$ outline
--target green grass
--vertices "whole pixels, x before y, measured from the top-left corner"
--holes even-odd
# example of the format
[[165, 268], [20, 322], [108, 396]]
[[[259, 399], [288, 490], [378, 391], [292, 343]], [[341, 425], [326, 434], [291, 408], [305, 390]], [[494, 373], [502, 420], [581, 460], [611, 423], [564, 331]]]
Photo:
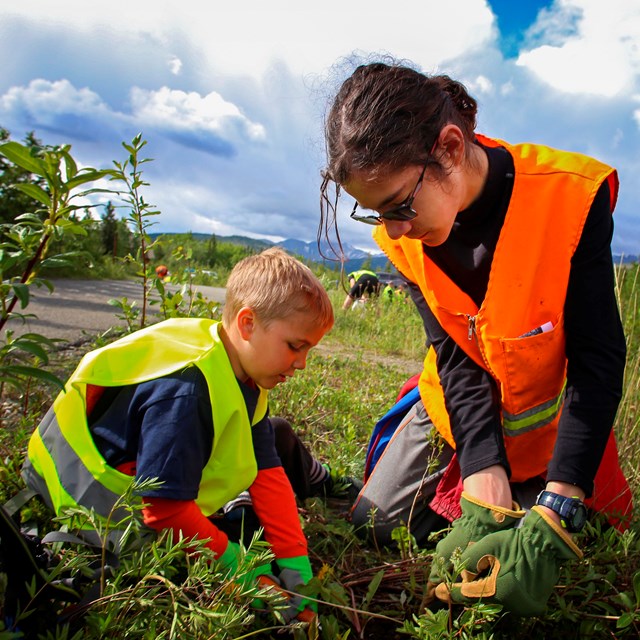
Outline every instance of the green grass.
[[[594, 520], [578, 540], [586, 559], [566, 566], [543, 616], [520, 620], [489, 606], [426, 611], [421, 607], [434, 541], [427, 550], [414, 547], [404, 531], [398, 531], [399, 548], [387, 549], [368, 545], [355, 535], [348, 520], [348, 503], [313, 499], [299, 505], [320, 592], [322, 630], [293, 629], [288, 637], [334, 639], [457, 638], [636, 638], [640, 636], [640, 526], [636, 517], [624, 535]], [[411, 374], [419, 371], [425, 350], [422, 323], [413, 305], [370, 304], [361, 311], [342, 312], [343, 291], [331, 291], [336, 310], [336, 326], [309, 358], [307, 369], [271, 392], [271, 414], [288, 418], [315, 455], [342, 473], [361, 475], [371, 427], [394, 402], [399, 389]], [[113, 602], [100, 602], [94, 609], [82, 638], [110, 637], [107, 630], [117, 629], [117, 637], [146, 638], [281, 638], [277, 630], [262, 628], [277, 623], [255, 616], [250, 607], [252, 592], [235, 592], [220, 574], [186, 560], [182, 549], [165, 539], [153, 552], [139, 553], [124, 561], [124, 570], [108, 586], [114, 595]], [[628, 475], [637, 505], [640, 497], [639, 340], [636, 267], [619, 271], [619, 299], [629, 345], [625, 392], [615, 427], [620, 444], [622, 464]], [[28, 436], [51, 401], [51, 389], [34, 384], [25, 392], [4, 398], [0, 472], [1, 490], [6, 499], [21, 485], [18, 475]], [[53, 357], [51, 363], [58, 376], [65, 377], [80, 359], [80, 350]], [[70, 557], [80, 565], [89, 561], [77, 548]], [[25, 515], [43, 516], [33, 504]]]
[[410, 299], [405, 303], [396, 300], [390, 303], [380, 299], [371, 299], [362, 307], [347, 311], [341, 309], [345, 295], [342, 289], [330, 291], [330, 296], [336, 310], [336, 318], [334, 327], [328, 336], [324, 338], [323, 343], [339, 343], [349, 354], [365, 353], [370, 356], [385, 358], [396, 356], [416, 363], [418, 370], [426, 352], [424, 331], [421, 319]]

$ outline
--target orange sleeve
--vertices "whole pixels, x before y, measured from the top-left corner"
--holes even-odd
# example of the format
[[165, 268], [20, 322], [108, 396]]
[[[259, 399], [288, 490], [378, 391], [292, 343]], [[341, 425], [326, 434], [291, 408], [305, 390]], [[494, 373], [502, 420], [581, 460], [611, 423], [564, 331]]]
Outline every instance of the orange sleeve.
[[308, 554], [307, 541], [300, 524], [295, 497], [289, 481], [282, 467], [271, 468], [259, 470], [256, 478], [249, 489], [255, 511], [264, 529], [266, 541], [270, 544], [276, 558], [290, 558]]
[[190, 539], [196, 536], [200, 539], [211, 539], [204, 545], [220, 556], [226, 550], [228, 543], [227, 535], [216, 527], [202, 512], [194, 501], [180, 501], [171, 499], [152, 497], [144, 497], [144, 501], [149, 504], [142, 511], [145, 524], [158, 532], [167, 529], [173, 530], [175, 540], [181, 532], [183, 538]]
[[102, 387], [90, 384], [86, 384], [86, 414], [88, 418], [90, 415], [101, 396], [104, 391], [104, 387]]

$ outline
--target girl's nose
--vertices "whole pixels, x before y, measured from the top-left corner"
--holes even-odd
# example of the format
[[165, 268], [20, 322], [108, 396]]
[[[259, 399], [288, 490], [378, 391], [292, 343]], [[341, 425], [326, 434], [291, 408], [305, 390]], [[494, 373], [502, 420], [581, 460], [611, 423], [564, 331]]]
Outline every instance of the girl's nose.
[[383, 223], [388, 234], [391, 239], [396, 240], [407, 234], [411, 229], [411, 221], [406, 221], [384, 220], [383, 218]]

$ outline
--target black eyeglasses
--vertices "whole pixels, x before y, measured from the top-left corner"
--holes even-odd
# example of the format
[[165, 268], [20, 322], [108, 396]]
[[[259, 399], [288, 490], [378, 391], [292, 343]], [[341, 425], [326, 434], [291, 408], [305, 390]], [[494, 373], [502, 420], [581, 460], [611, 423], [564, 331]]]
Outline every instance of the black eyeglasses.
[[362, 216], [356, 215], [356, 211], [359, 205], [356, 201], [350, 216], [354, 220], [371, 225], [381, 225], [385, 221], [408, 221], [413, 219], [417, 216], [417, 212], [412, 208], [412, 204], [422, 185], [423, 180], [428, 163], [426, 163], [422, 171], [414, 189], [407, 199], [403, 202], [379, 215], [370, 215]]

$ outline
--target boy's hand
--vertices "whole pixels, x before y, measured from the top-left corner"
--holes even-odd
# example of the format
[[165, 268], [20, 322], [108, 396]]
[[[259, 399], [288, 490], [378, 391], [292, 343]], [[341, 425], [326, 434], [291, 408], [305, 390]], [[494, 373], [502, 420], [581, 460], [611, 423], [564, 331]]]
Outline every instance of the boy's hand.
[[300, 594], [292, 593], [288, 586], [284, 585], [280, 579], [272, 575], [267, 575], [258, 577], [258, 583], [261, 588], [268, 589], [273, 589], [285, 598], [287, 602], [287, 607], [278, 608], [278, 612], [283, 618], [286, 624], [294, 620], [311, 623], [316, 617], [317, 613], [305, 604], [305, 599]]
[[253, 586], [259, 577], [273, 573], [272, 564], [259, 565], [248, 571], [238, 572], [241, 557], [244, 556], [239, 544], [228, 540], [228, 544], [223, 554], [219, 556], [220, 563], [234, 574], [234, 580], [246, 586]]
[[[294, 592], [301, 586], [309, 583], [313, 576], [313, 572], [308, 555], [289, 558], [278, 558], [276, 562], [280, 570], [278, 577], [282, 587], [289, 591]], [[302, 597], [298, 611], [301, 611], [306, 608], [310, 608], [313, 611], [317, 612], [317, 603]]]

